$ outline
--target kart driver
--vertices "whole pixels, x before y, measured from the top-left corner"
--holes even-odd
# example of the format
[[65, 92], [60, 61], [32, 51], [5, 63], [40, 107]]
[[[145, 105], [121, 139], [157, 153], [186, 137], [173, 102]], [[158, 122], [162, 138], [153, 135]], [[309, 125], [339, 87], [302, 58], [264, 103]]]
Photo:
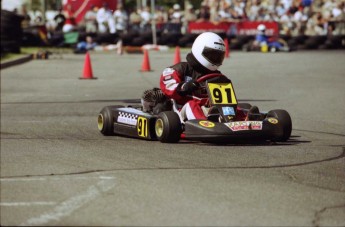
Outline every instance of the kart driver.
[[[191, 52], [187, 54], [186, 58], [187, 62], [181, 62], [169, 67], [165, 68], [160, 78], [160, 87], [165, 96], [169, 99], [174, 99], [176, 103], [183, 106], [180, 111], [184, 120], [199, 119], [206, 119], [207, 111], [205, 104], [207, 107], [207, 99], [203, 98], [200, 99], [194, 98], [190, 95], [196, 95], [199, 84], [195, 81], [199, 78], [205, 75], [213, 73], [222, 73], [217, 69], [222, 65], [225, 55], [225, 45], [223, 39], [215, 33], [209, 32], [205, 32], [198, 36], [193, 43]], [[245, 120], [246, 115], [238, 109], [238, 115], [241, 120]]]
[[265, 46], [273, 50], [278, 50], [283, 48], [283, 45], [277, 41], [275, 41], [267, 36], [266, 33], [266, 26], [263, 24], [259, 24], [257, 28], [257, 33], [255, 39], [255, 40], [253, 43], [254, 47], [261, 47], [261, 48]]

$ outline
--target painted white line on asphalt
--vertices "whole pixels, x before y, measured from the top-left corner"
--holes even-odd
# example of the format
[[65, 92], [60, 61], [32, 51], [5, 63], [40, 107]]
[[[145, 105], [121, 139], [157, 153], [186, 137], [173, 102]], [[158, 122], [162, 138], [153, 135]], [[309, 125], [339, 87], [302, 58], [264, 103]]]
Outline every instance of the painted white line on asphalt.
[[86, 191], [80, 193], [76, 196], [70, 198], [61, 203], [51, 210], [37, 217], [30, 218], [25, 222], [20, 225], [22, 226], [29, 226], [44, 225], [52, 221], [59, 221], [64, 217], [68, 216], [81, 207], [86, 204], [95, 199], [103, 193], [106, 192], [115, 187], [115, 183], [112, 177], [111, 179], [102, 179], [95, 185], [90, 186]]
[[44, 181], [65, 180], [71, 180], [69, 179], [76, 180], [87, 180], [96, 178], [97, 179], [114, 179], [114, 177], [108, 176], [93, 176], [83, 177], [79, 176], [79, 177], [74, 176], [70, 175], [72, 176], [56, 177], [57, 176], [46, 177], [31, 177], [13, 178], [0, 178], [0, 182], [16, 182], [25, 181], [23, 182], [30, 181]]
[[4, 178], [0, 179], [0, 182], [12, 182], [27, 181], [44, 181], [47, 179], [45, 178], [41, 177], [39, 178]]
[[55, 202], [45, 202], [43, 201], [39, 202], [35, 201], [37, 202], [2, 202], [1, 201], [0, 206], [41, 206], [50, 205], [54, 205], [57, 203]]

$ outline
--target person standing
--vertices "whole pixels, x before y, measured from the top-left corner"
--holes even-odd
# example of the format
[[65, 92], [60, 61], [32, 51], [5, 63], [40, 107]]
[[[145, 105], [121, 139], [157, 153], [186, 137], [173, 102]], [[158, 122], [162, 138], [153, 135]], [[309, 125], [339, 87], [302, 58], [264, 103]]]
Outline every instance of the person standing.
[[86, 33], [97, 33], [97, 10], [98, 10], [96, 6], [95, 5], [91, 5], [90, 10], [86, 12], [85, 16], [84, 17], [85, 24], [86, 28]]
[[97, 17], [98, 29], [100, 33], [105, 33], [109, 32], [113, 35], [116, 31], [114, 18], [113, 18], [111, 10], [109, 8], [107, 3], [104, 3], [102, 8], [99, 9], [97, 13]]
[[74, 13], [71, 4], [67, 4], [66, 9], [64, 12], [64, 15], [66, 19], [62, 29], [63, 32], [66, 33], [70, 32], [74, 30], [76, 26], [76, 23]]
[[124, 9], [122, 4], [118, 4], [117, 9], [114, 13], [113, 16], [115, 21], [116, 33], [117, 31], [120, 35], [121, 34], [127, 30], [128, 22], [128, 15], [126, 11]]

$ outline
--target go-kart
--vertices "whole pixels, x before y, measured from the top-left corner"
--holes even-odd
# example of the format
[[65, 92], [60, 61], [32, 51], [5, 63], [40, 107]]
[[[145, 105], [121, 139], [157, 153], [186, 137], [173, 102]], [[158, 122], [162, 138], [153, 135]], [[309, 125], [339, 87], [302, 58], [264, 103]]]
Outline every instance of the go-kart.
[[265, 52], [289, 52], [293, 50], [284, 39], [283, 39], [280, 38], [275, 41], [269, 42], [267, 44], [261, 45], [256, 43], [255, 40], [252, 40], [247, 43], [248, 44], [243, 45], [242, 50], [246, 52], [254, 51]]
[[260, 140], [281, 141], [287, 141], [291, 135], [292, 127], [291, 117], [287, 111], [278, 109], [267, 112], [259, 112], [254, 114], [254, 120], [237, 120], [238, 109], [247, 116], [251, 105], [248, 103], [238, 103], [232, 83], [227, 77], [221, 74], [207, 74], [196, 81], [201, 85], [199, 90], [204, 90], [204, 94], [209, 103], [209, 110], [206, 116], [208, 119], [199, 119], [187, 120], [183, 119], [179, 110], [180, 106], [176, 104], [175, 100], [168, 100], [171, 104], [171, 110], [152, 113], [145, 112], [142, 107], [107, 106], [102, 109], [98, 116], [98, 129], [104, 136], [117, 135], [140, 138], [148, 140], [158, 140], [164, 143], [176, 143], [181, 139], [208, 142], [227, 142]]

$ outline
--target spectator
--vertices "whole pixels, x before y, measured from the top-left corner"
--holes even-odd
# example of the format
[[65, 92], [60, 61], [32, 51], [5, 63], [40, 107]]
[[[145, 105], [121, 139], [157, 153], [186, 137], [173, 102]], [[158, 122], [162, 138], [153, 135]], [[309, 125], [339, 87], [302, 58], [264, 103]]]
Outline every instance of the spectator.
[[259, 11], [262, 7], [261, 8], [259, 0], [253, 0], [251, 5], [250, 6], [247, 15], [248, 13], [248, 19], [252, 21], [257, 20], [259, 15]]
[[97, 15], [98, 31], [101, 33], [105, 33], [109, 32], [113, 35], [116, 31], [115, 22], [110, 9], [109, 8], [107, 3], [103, 3], [103, 7], [98, 10]]
[[76, 50], [75, 48], [74, 53], [85, 53], [90, 50], [93, 50], [97, 45], [97, 43], [92, 40], [94, 39], [90, 36], [87, 36], [85, 41], [80, 41], [82, 42], [77, 43]]
[[73, 10], [71, 4], [67, 4], [66, 9], [64, 12], [65, 17], [66, 19], [62, 29], [63, 32], [65, 33], [73, 31], [76, 27], [76, 23]]
[[278, 16], [281, 17], [286, 13], [287, 9], [285, 8], [283, 3], [281, 1], [276, 8], [275, 10]]
[[291, 5], [292, 7], [293, 0], [280, 0], [280, 1], [283, 5], [284, 9], [286, 10], [290, 9]]
[[298, 11], [293, 15], [292, 20], [295, 24], [296, 28], [295, 29], [295, 35], [303, 35], [305, 31], [306, 27], [306, 25], [308, 18], [306, 14], [305, 16], [305, 11], [307, 11], [307, 9], [305, 9], [301, 6], [302, 7], [299, 7]]
[[185, 15], [184, 20], [186, 22], [187, 26], [189, 22], [196, 21], [197, 17], [196, 18], [195, 12], [192, 5], [188, 4], [187, 6], [187, 10]]
[[181, 30], [183, 34], [186, 34], [188, 29], [188, 26], [190, 22], [193, 22], [197, 20], [197, 16], [196, 18], [195, 12], [192, 5], [190, 4], [188, 4], [187, 7], [183, 20], [182, 26]]
[[213, 23], [217, 23], [219, 21], [218, 10], [219, 6], [219, 2], [217, 1], [209, 1], [209, 4], [208, 4], [210, 11], [210, 21]]
[[144, 7], [142, 11], [140, 13], [141, 18], [141, 22], [140, 26], [142, 31], [150, 30], [151, 18], [150, 9], [147, 5], [146, 7]]
[[287, 10], [284, 15], [280, 18], [281, 29], [280, 33], [283, 35], [288, 35], [289, 37], [292, 33], [293, 27], [292, 17], [289, 10]]
[[307, 26], [306, 35], [312, 36], [321, 35], [326, 35], [327, 33], [326, 26], [326, 22], [320, 12], [316, 13], [312, 16], [312, 17], [308, 19]]
[[268, 14], [266, 15], [266, 19], [264, 20], [269, 21], [279, 22], [280, 19], [276, 12], [273, 10], [272, 11], [268, 11]]
[[264, 7], [260, 7], [258, 13], [256, 20], [259, 21], [269, 21], [270, 19], [269, 14], [268, 14], [266, 9]]
[[236, 19], [245, 19], [246, 17], [245, 7], [245, 3], [240, 0], [235, 0], [234, 3], [233, 9], [236, 16]]
[[45, 19], [46, 17], [46, 26], [49, 38], [54, 32], [56, 27], [56, 23], [54, 19], [57, 14], [57, 11], [53, 10], [47, 10], [45, 14], [46, 15]]
[[228, 3], [226, 1], [222, 1], [219, 6], [218, 15], [220, 23], [221, 22], [223, 22], [230, 21], [232, 17], [230, 9], [230, 4], [226, 4]]
[[42, 12], [38, 9], [35, 8], [31, 11], [29, 11], [29, 16], [31, 20], [30, 23], [31, 26], [41, 26], [43, 23], [43, 16]]
[[128, 26], [128, 17], [127, 12], [123, 9], [123, 5], [122, 4], [118, 4], [117, 9], [114, 13], [113, 15], [115, 22], [116, 32], [120, 34], [121, 34], [127, 30]]
[[134, 9], [130, 14], [129, 19], [129, 30], [135, 32], [140, 30], [140, 28], [141, 20], [142, 20], [140, 15], [139, 10]]
[[343, 16], [345, 12], [345, 2], [343, 1], [341, 2], [340, 2], [335, 6], [332, 8], [331, 13], [331, 20], [337, 21], [341, 21], [343, 18]]
[[168, 16], [166, 12], [163, 7], [158, 6], [157, 8], [156, 6], [155, 14], [155, 18], [154, 18], [156, 22], [157, 27], [161, 27], [162, 26], [166, 23], [168, 22]]
[[344, 1], [339, 3], [338, 3], [337, 7], [333, 8], [332, 13], [331, 20], [330, 22], [332, 27], [333, 24], [333, 28], [331, 31], [333, 35], [345, 35], [345, 3]]
[[182, 21], [183, 16], [183, 12], [181, 12], [180, 7], [180, 5], [178, 4], [174, 4], [173, 7], [173, 12], [170, 17], [170, 22], [175, 23], [181, 23]]
[[54, 20], [56, 24], [55, 31], [62, 31], [63, 26], [64, 26], [66, 19], [65, 14], [64, 16], [62, 8], [59, 8], [57, 15], [54, 18]]
[[97, 33], [97, 13], [98, 9], [95, 5], [91, 5], [90, 10], [87, 11], [84, 17], [86, 33]]
[[207, 21], [206, 22], [210, 20], [210, 11], [209, 7], [205, 4], [201, 6], [199, 13], [197, 17], [197, 21], [199, 22], [203, 22]]

